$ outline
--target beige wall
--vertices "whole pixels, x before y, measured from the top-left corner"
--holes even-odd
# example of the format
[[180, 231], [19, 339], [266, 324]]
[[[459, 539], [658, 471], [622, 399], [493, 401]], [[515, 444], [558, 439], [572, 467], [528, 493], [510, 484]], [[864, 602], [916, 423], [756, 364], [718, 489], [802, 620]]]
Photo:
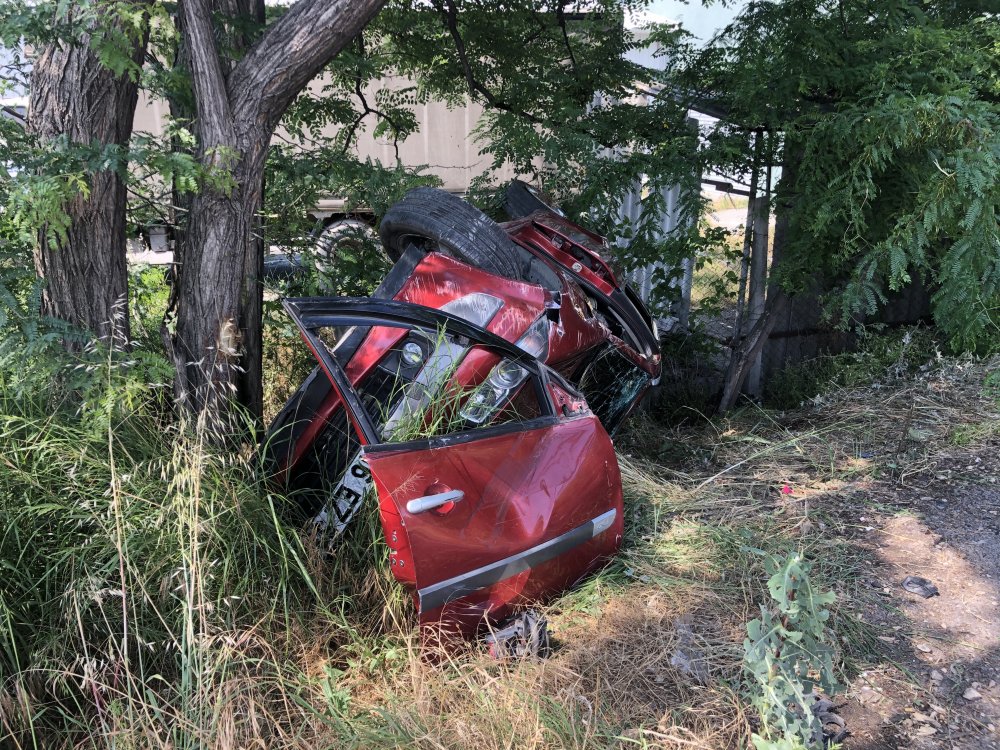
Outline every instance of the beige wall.
[[[445, 189], [455, 192], [465, 192], [472, 179], [486, 170], [490, 163], [490, 155], [479, 155], [480, 145], [474, 141], [473, 131], [483, 111], [479, 104], [466, 101], [465, 106], [450, 108], [444, 102], [433, 102], [416, 106], [415, 112], [419, 125], [419, 131], [399, 144], [399, 159], [407, 166], [428, 165], [427, 171], [442, 179]], [[396, 157], [391, 139], [374, 139], [371, 132], [376, 123], [373, 118], [368, 124], [368, 130], [359, 134], [357, 152], [361, 158], [370, 157], [386, 165], [394, 165]], [[410, 84], [404, 79], [394, 78], [385, 82], [388, 87], [401, 88]], [[369, 94], [374, 99], [374, 91]]]
[[147, 133], [157, 136], [162, 136], [164, 131], [164, 124], [170, 108], [166, 102], [160, 99], [150, 97], [147, 92], [140, 90], [139, 98], [133, 123], [133, 131]]
[[[457, 193], [466, 192], [472, 180], [486, 170], [490, 163], [490, 156], [478, 154], [480, 147], [474, 140], [473, 131], [483, 111], [480, 105], [467, 101], [465, 105], [449, 108], [444, 102], [433, 102], [416, 106], [415, 112], [419, 125], [418, 131], [399, 144], [399, 160], [408, 167], [427, 166], [425, 172], [441, 179], [445, 189]], [[355, 153], [361, 159], [370, 158], [386, 166], [393, 166], [397, 159], [391, 138], [378, 140], [371, 134], [376, 124], [374, 117], [369, 117], [363, 124], [364, 130], [359, 130]], [[167, 103], [141, 92], [134, 123], [135, 130], [159, 136], [163, 134], [165, 118], [169, 112]], [[336, 212], [344, 204], [334, 196], [321, 201], [315, 212], [319, 216]], [[383, 84], [395, 88], [402, 88], [410, 84], [405, 78], [391, 78]], [[513, 170], [505, 169], [498, 176], [498, 182], [514, 177]], [[372, 88], [365, 92], [369, 102], [374, 104], [376, 89]], [[329, 127], [323, 131], [328, 137], [336, 134], [336, 127]], [[322, 85], [322, 79], [310, 87], [317, 92]]]

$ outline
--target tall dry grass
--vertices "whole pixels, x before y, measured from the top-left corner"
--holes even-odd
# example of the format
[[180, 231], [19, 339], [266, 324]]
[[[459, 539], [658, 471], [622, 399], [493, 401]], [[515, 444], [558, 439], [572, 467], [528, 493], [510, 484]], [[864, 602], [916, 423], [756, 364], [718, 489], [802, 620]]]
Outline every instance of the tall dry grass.
[[796, 546], [814, 560], [820, 583], [833, 582], [842, 596], [832, 620], [843, 643], [842, 666], [873, 656], [880, 643], [874, 630], [851, 613], [863, 596], [864, 555], [854, 546], [848, 521], [884, 477], [904, 479], [972, 436], [996, 435], [997, 397], [981, 398], [984, 378], [998, 363], [941, 363], [893, 383], [833, 393], [785, 416], [754, 409], [692, 428], [669, 428], [639, 419], [618, 442], [626, 492], [626, 538], [622, 552], [608, 567], [545, 607], [556, 645], [550, 660], [492, 662], [476, 644], [448, 653], [430, 652], [419, 643], [412, 606], [390, 577], [376, 511], [371, 503], [330, 552], [296, 518], [293, 500], [274, 493], [262, 480], [250, 437], [242, 447], [217, 449], [194, 428], [175, 424], [148, 372], [132, 359], [101, 354], [55, 379], [0, 379], [0, 747], [23, 748], [563, 748], [741, 748], [755, 727], [741, 692], [741, 647], [746, 624], [767, 596], [756, 548], [775, 553]]
[[[457, 652], [429, 652], [415, 632], [412, 604], [391, 579], [374, 503], [369, 505], [331, 552], [300, 523], [291, 500], [276, 494], [264, 484], [250, 438], [243, 447], [220, 449], [197, 428], [173, 422], [158, 395], [121, 356], [106, 352], [85, 364], [86, 384], [37, 390], [0, 388], [0, 718], [0, 745], [13, 748], [88, 747], [221, 748], [261, 747], [595, 748], [663, 744], [670, 736], [688, 745], [697, 725], [721, 729], [694, 709], [681, 728], [662, 722], [672, 704], [702, 698], [684, 671], [670, 664], [678, 645], [674, 624], [706, 591], [668, 598], [644, 593], [634, 607], [620, 595], [627, 591], [626, 565], [641, 565], [643, 542], [615, 565], [554, 605], [550, 611], [561, 645], [557, 657], [546, 662], [496, 663], [475, 643]], [[651, 500], [631, 473], [633, 533], [640, 534]], [[707, 700], [729, 716], [740, 716], [729, 688]], [[733, 674], [732, 651], [703, 668]]]

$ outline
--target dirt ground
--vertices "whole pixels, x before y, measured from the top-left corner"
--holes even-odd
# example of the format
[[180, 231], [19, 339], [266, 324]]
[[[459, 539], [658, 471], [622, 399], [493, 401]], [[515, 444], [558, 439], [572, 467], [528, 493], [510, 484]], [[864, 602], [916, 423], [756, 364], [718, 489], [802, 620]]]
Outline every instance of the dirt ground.
[[[746, 623], [770, 603], [758, 561], [743, 546], [748, 539], [766, 555], [797, 547], [809, 562], [816, 585], [837, 595], [827, 625], [836, 643], [839, 689], [830, 697], [847, 733], [839, 745], [846, 750], [945, 749], [1000, 750], [1000, 360], [950, 359], [920, 348], [907, 355], [908, 333], [898, 360], [859, 385], [830, 388], [784, 412], [749, 407], [699, 428], [636, 428], [619, 452], [636, 453], [638, 464], [622, 470], [638, 508], [650, 503], [661, 516], [623, 555], [635, 580], [670, 593], [642, 607], [646, 591], [630, 587], [620, 603], [646, 624], [612, 622], [603, 608], [610, 631], [643, 632], [643, 659], [623, 657], [624, 649], [613, 649], [598, 671], [607, 679], [614, 663], [674, 665], [684, 627], [692, 631], [710, 679], [703, 684], [687, 669], [664, 670], [662, 720], [642, 736], [658, 747], [746, 748], [761, 723], [743, 688], [729, 701], [724, 686], [740, 685]], [[929, 579], [939, 592], [927, 599], [903, 589], [902, 582], [909, 576]], [[656, 712], [655, 705], [631, 722], [644, 726]], [[592, 671], [591, 662], [572, 666], [583, 675]], [[708, 695], [718, 706], [706, 709]], [[600, 632], [600, 619], [589, 632]]]
[[[856, 519], [865, 533], [863, 545], [869, 552], [873, 566], [867, 582], [882, 603], [865, 607], [861, 616], [876, 626], [877, 637], [886, 647], [877, 666], [862, 671], [839, 700], [851, 735], [843, 745], [849, 750], [879, 750], [891, 748], [1000, 748], [1000, 449], [994, 444], [955, 451], [905, 480], [879, 481], [870, 487], [869, 506], [879, 508], [874, 514]], [[928, 578], [940, 591], [929, 599], [903, 590], [901, 583], [907, 575]]]

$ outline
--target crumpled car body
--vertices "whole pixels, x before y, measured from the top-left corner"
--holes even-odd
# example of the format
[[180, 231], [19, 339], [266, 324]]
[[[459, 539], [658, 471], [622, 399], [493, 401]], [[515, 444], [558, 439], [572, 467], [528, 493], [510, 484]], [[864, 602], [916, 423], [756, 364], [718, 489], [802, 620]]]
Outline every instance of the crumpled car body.
[[520, 279], [505, 278], [441, 253], [409, 245], [372, 298], [290, 298], [283, 303], [319, 364], [272, 423], [264, 451], [276, 479], [298, 498], [304, 512], [332, 539], [343, 531], [364, 502], [377, 502], [392, 574], [413, 596], [421, 623], [468, 635], [566, 589], [608, 560], [620, 546], [623, 524], [621, 479], [610, 436], [658, 378], [660, 363], [655, 331], [649, 316], [596, 250], [602, 240], [558, 216], [541, 213], [502, 226], [532, 269]]

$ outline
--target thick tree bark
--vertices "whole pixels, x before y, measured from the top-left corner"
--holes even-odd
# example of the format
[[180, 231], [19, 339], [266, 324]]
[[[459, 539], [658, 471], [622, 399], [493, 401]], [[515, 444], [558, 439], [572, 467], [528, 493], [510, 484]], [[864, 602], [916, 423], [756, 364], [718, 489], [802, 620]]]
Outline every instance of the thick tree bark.
[[257, 419], [262, 414], [261, 331], [263, 245], [254, 235], [262, 198], [264, 165], [269, 141], [284, 111], [309, 81], [362, 30], [386, 0], [299, 0], [263, 34], [231, 70], [219, 57], [212, 22], [213, 12], [224, 15], [240, 8], [225, 0], [181, 0], [185, 44], [188, 49], [197, 110], [196, 130], [202, 164], [231, 172], [234, 184], [232, 191], [207, 188], [193, 200], [186, 228], [178, 292], [171, 315], [176, 327], [168, 337], [172, 357], [177, 367], [176, 391], [180, 401], [211, 426], [227, 430], [231, 424], [230, 404], [238, 401]]
[[[130, 330], [127, 311], [126, 224], [126, 185], [117, 173], [107, 170], [91, 175], [89, 197], [78, 196], [65, 207], [70, 223], [65, 239], [57, 238], [48, 228], [41, 229], [35, 253], [36, 271], [45, 281], [42, 302], [43, 312], [86, 329], [102, 338], [113, 338], [115, 345], [127, 344]], [[126, 76], [118, 76], [100, 63], [96, 54], [90, 49], [87, 35], [73, 43], [55, 43], [44, 48], [33, 64], [28, 127], [43, 143], [64, 135], [71, 143], [128, 146], [137, 100], [137, 84]], [[131, 49], [131, 57], [138, 65], [145, 52], [144, 38]]]

